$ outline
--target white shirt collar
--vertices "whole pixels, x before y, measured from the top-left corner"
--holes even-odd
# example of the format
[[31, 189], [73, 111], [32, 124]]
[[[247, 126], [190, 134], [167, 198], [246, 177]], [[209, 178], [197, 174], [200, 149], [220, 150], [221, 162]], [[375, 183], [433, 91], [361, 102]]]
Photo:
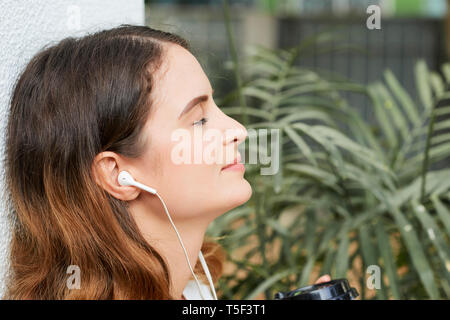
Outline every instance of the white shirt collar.
[[[183, 296], [184, 296], [186, 300], [202, 300], [202, 298], [199, 292], [198, 293], [198, 288], [194, 280], [189, 280], [183, 292]], [[210, 290], [210, 287], [199, 280], [202, 292], [206, 300], [214, 300], [214, 298]]]

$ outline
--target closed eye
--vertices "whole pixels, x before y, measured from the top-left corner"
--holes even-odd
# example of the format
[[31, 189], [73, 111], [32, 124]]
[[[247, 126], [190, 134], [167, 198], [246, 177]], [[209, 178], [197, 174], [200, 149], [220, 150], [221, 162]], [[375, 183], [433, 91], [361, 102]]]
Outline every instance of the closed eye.
[[200, 120], [193, 123], [193, 125], [197, 125], [200, 124], [202, 125], [208, 121], [208, 120], [207, 118], [204, 118], [200, 119]]

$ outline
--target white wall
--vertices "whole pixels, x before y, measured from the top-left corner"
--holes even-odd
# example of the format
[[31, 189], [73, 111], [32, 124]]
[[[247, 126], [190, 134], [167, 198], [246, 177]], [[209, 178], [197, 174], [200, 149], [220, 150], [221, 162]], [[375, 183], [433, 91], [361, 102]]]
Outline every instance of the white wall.
[[[47, 43], [57, 41], [68, 36], [77, 36], [94, 31], [113, 27], [123, 23], [144, 25], [144, 0], [13, 0], [0, 0], [0, 131], [0, 136], [4, 137], [3, 131], [6, 124], [9, 100], [13, 84], [21, 70], [33, 55]], [[0, 203], [0, 298], [3, 294], [5, 288], [4, 277], [8, 262], [7, 253], [10, 233], [7, 226], [5, 207]], [[0, 181], [0, 192], [4, 193], [3, 172], [3, 166], [1, 162], [0, 167], [1, 176]], [[0, 138], [0, 151], [3, 159], [4, 145], [4, 140]]]

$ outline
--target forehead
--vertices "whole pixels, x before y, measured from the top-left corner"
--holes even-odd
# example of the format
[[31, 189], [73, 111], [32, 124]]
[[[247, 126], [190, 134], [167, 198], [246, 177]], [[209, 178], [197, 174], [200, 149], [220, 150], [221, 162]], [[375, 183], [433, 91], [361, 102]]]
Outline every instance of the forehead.
[[175, 44], [163, 44], [163, 61], [155, 76], [153, 88], [155, 102], [158, 101], [158, 105], [170, 105], [175, 109], [172, 111], [181, 111], [185, 104], [193, 98], [199, 95], [208, 94], [211, 88], [210, 83], [203, 69], [195, 57], [187, 49]]

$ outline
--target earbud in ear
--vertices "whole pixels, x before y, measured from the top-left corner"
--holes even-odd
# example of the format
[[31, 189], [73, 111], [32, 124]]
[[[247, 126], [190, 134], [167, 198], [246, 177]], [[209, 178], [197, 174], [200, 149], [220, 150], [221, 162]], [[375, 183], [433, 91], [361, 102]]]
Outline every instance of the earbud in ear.
[[135, 182], [132, 176], [126, 171], [122, 171], [119, 173], [118, 180], [119, 184], [123, 186], [126, 186], [133, 185], [134, 181]]
[[118, 183], [123, 186], [134, 186], [141, 189], [151, 193], [155, 195], [157, 191], [154, 189], [140, 183], [134, 180], [132, 176], [126, 171], [121, 171], [119, 174], [118, 179]]

